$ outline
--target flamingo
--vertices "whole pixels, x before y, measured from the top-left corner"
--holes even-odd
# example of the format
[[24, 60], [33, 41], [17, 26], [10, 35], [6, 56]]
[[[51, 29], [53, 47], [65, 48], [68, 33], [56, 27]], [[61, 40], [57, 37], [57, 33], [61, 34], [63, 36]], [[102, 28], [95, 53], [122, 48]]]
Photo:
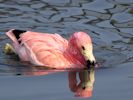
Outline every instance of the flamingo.
[[18, 55], [21, 61], [28, 61], [33, 64], [39, 66], [45, 66], [49, 68], [63, 69], [70, 68], [81, 68], [81, 69], [89, 67], [92, 65], [94, 66], [96, 63], [95, 56], [94, 58], [93, 51], [93, 46], [91, 37], [86, 33], [84, 32], [76, 32], [71, 36], [69, 40], [67, 40], [59, 35], [55, 33], [55, 34], [36, 32], [28, 31], [13, 29], [12, 29], [5, 33], [10, 38], [12, 42], [11, 43], [12, 50]]

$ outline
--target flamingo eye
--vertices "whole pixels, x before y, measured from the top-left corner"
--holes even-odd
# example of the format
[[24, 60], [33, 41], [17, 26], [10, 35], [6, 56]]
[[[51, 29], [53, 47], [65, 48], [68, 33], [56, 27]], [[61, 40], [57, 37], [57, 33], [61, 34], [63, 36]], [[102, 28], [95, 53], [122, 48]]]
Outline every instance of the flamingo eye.
[[82, 49], [85, 50], [85, 48], [86, 47], [82, 46]]

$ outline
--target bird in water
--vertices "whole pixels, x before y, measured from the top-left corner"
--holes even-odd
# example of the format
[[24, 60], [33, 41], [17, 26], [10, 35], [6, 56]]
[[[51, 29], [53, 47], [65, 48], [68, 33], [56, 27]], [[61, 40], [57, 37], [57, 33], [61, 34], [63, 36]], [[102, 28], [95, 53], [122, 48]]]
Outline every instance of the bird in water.
[[50, 68], [62, 69], [80, 68], [82, 69], [92, 66], [90, 65], [95, 66], [96, 62], [95, 58], [93, 54], [93, 46], [91, 38], [87, 33], [83, 32], [76, 32], [71, 36], [69, 40], [67, 40], [59, 35], [60, 34], [53, 34], [36, 32], [13, 29], [10, 29], [6, 34], [11, 40], [11, 45], [6, 45], [5, 48], [5, 52], [7, 52], [6, 50], [9, 50], [15, 52], [19, 57], [21, 61], [28, 61], [33, 64], [39, 66], [44, 66]]

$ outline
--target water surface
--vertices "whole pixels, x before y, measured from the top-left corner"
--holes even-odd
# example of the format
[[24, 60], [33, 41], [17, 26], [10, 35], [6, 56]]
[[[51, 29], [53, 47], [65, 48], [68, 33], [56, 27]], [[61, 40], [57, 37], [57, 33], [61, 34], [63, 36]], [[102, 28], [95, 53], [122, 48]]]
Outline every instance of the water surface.
[[[68, 71], [56, 72], [49, 74], [45, 75], [49, 70], [42, 68], [34, 67], [28, 63], [23, 63], [19, 61], [13, 56], [5, 55], [2, 48], [5, 43], [10, 42], [8, 38], [3, 34], [8, 30], [13, 28], [36, 31], [40, 32], [59, 33], [62, 37], [68, 38], [73, 32], [78, 31], [84, 31], [90, 34], [93, 40], [94, 46], [94, 52], [95, 56], [101, 67], [100, 69], [96, 69], [95, 76], [95, 80], [93, 92], [93, 96], [89, 99], [95, 100], [100, 99], [104, 99], [113, 100], [111, 99], [131, 100], [133, 97], [133, 85], [132, 87], [133, 79], [133, 23], [133, 0], [37, 0], [39, 1], [31, 0], [0, 0], [0, 82], [0, 99], [3, 100], [22, 100], [42, 100], [47, 99], [51, 100], [60, 99], [82, 99], [75, 97], [73, 92], [70, 92], [68, 78]], [[40, 74], [34, 73], [36, 72], [40, 72]], [[39, 74], [41, 76], [35, 76]]]

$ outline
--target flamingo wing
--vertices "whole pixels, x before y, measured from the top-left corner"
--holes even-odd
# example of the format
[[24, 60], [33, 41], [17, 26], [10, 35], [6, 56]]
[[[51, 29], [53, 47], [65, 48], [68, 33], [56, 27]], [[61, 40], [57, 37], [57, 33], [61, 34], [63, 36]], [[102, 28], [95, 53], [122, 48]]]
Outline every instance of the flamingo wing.
[[28, 31], [20, 35], [20, 37], [19, 41], [21, 41], [21, 45], [24, 46], [29, 57], [30, 62], [37, 65], [46, 66], [53, 68], [63, 68], [68, 65], [68, 61], [67, 60], [64, 56], [64, 54], [63, 54], [66, 49], [68, 45], [68, 41], [60, 36], [61, 35], [55, 34], [53, 34], [41, 33]]

